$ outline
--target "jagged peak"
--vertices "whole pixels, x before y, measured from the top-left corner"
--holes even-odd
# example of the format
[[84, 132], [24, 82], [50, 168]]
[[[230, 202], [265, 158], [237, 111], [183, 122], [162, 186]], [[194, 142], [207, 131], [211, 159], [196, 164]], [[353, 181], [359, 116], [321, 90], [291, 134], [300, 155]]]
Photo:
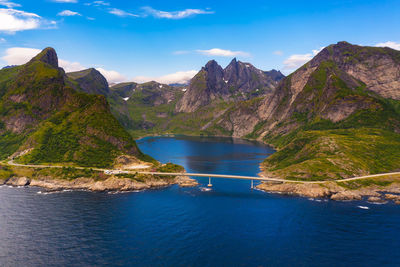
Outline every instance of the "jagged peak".
[[58, 59], [57, 54], [54, 48], [50, 47], [46, 47], [48, 48], [43, 49], [39, 54], [34, 57], [31, 61], [40, 61], [48, 64], [56, 68], [58, 68]]
[[219, 66], [219, 64], [214, 60], [210, 60], [210, 62], [209, 60], [205, 66], [205, 69], [209, 69], [210, 68]]
[[236, 57], [232, 59], [229, 65], [237, 64], [237, 62], [238, 62]]

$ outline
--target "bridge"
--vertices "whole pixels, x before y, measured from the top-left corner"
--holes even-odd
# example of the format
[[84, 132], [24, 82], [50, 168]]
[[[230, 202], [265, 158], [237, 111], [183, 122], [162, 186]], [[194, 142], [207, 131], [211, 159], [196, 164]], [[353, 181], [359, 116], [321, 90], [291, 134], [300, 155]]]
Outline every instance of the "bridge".
[[[208, 187], [212, 187], [211, 178], [229, 179], [250, 180], [251, 182], [251, 187], [253, 190], [254, 186], [254, 181], [269, 181], [283, 183], [281, 182], [292, 183], [297, 183], [300, 181], [291, 180], [287, 180], [276, 178], [259, 177], [251, 176], [226, 175], [224, 174], [217, 174], [195, 173], [176, 173], [154, 172], [144, 172], [140, 171], [136, 173], [143, 174], [153, 175], [168, 176], [180, 176], [201, 177], [208, 177], [209, 179]], [[316, 182], [310, 181], [301, 181], [304, 183], [314, 183]]]
[[[136, 173], [153, 175], [170, 176], [179, 176], [202, 177], [209, 177], [209, 182], [208, 186], [212, 186], [211, 178], [228, 179], [251, 180], [251, 188], [254, 188], [254, 181], [269, 181], [281, 183], [291, 183], [314, 184], [319, 184], [329, 182], [345, 182], [349, 181], [365, 179], [377, 177], [382, 177], [394, 175], [400, 175], [400, 172], [394, 172], [377, 174], [361, 176], [342, 179], [330, 180], [313, 181], [295, 180], [290, 180], [284, 179], [263, 177], [230, 175], [218, 174], [194, 173], [172, 173], [158, 172], [123, 170], [114, 170], [98, 168], [90, 168], [93, 170], [105, 172], [109, 172], [132, 173]], [[38, 165], [20, 164], [13, 162], [13, 159], [7, 162], [9, 165], [16, 166], [32, 168], [62, 168], [66, 166], [48, 165]], [[79, 169], [87, 169], [87, 167], [73, 167]]]

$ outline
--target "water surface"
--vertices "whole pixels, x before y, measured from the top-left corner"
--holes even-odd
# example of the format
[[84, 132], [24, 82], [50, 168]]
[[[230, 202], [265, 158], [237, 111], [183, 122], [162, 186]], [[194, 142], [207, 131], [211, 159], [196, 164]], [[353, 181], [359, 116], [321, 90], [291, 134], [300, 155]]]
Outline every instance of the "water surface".
[[[400, 266], [400, 208], [392, 204], [384, 205], [375, 205], [364, 202], [339, 202], [315, 200], [269, 194], [250, 189], [250, 181], [224, 180], [213, 179], [213, 192], [203, 192], [196, 188], [182, 189], [176, 186], [163, 189], [133, 193], [115, 194], [83, 192], [67, 192], [51, 194], [39, 194], [43, 189], [0, 187], [0, 266], [200, 266]], [[142, 150], [164, 163], [170, 161], [183, 165], [188, 171], [195, 172], [246, 175], [256, 175], [259, 171], [259, 163], [273, 151], [265, 145], [229, 139], [180, 137], [173, 138], [159, 137], [141, 139], [138, 143]], [[208, 179], [200, 178], [201, 184], [206, 184]], [[360, 205], [370, 209], [359, 209]]]

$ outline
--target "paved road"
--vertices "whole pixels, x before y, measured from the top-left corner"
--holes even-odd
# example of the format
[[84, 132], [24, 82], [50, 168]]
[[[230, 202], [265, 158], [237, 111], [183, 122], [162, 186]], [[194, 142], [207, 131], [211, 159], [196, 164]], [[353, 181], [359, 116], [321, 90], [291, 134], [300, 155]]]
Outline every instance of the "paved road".
[[[276, 178], [260, 177], [245, 176], [229, 175], [213, 174], [195, 173], [173, 173], [155, 172], [133, 171], [127, 171], [123, 170], [126, 173], [135, 173], [156, 175], [173, 176], [179, 176], [204, 177], [219, 178], [238, 179], [247, 180], [268, 181], [294, 183], [314, 184], [328, 182], [330, 181], [303, 181], [288, 180]], [[363, 179], [378, 177], [394, 175], [400, 175], [400, 172], [393, 172], [387, 173], [370, 175], [348, 178], [344, 179], [332, 180], [331, 181], [340, 182], [344, 182]], [[62, 168], [67, 166], [47, 165], [38, 165], [20, 164], [16, 163], [11, 160], [7, 163], [10, 165], [23, 167], [36, 168]], [[89, 168], [93, 170], [105, 172], [105, 171], [123, 171], [122, 170], [114, 170], [98, 168]], [[86, 167], [73, 167], [79, 169], [89, 169]]]

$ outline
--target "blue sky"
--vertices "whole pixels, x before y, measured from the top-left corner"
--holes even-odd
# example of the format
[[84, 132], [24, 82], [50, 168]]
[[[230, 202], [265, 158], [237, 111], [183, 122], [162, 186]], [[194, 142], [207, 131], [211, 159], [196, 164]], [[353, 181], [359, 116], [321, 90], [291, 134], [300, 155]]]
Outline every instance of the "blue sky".
[[309, 59], [323, 47], [344, 40], [355, 44], [368, 45], [386, 45], [400, 50], [400, 1], [390, 0], [372, 1], [368, 0], [292, 1], [287, 0], [275, 1], [248, 0], [244, 1], [209, 0], [197, 1], [190, 0], [150, 1], [143, 0], [131, 1], [109, 0], [100, 1], [86, 0], [0, 0], [0, 66], [22, 63], [39, 49], [50, 46], [56, 49], [64, 67], [68, 70], [75, 70], [87, 67], [95, 67], [102, 71], [110, 82], [126, 80], [144, 81], [154, 79], [164, 82], [177, 82], [187, 79], [202, 67], [209, 59], [216, 59], [223, 67], [235, 56], [240, 60], [249, 62], [262, 70], [279, 69], [288, 74]]

